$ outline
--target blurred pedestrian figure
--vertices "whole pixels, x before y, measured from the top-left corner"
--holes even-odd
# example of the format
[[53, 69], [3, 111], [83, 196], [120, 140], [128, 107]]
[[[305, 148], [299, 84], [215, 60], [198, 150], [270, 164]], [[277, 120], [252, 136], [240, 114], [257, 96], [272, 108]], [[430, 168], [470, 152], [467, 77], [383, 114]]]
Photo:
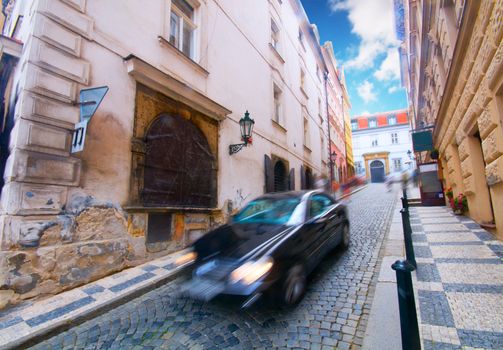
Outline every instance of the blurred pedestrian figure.
[[417, 187], [418, 187], [419, 175], [419, 170], [416, 168], [413, 173], [412, 177], [414, 186]]
[[385, 180], [388, 193], [392, 191], [393, 179], [392, 175], [388, 175]]
[[322, 176], [318, 176], [316, 181], [315, 182], [315, 188], [318, 189], [322, 189], [326, 191], [330, 190], [329, 189], [329, 183], [325, 176], [323, 174]]
[[406, 188], [408, 184], [409, 179], [409, 175], [408, 175], [407, 171], [403, 171], [401, 176], [402, 188], [405, 189], [406, 189]]

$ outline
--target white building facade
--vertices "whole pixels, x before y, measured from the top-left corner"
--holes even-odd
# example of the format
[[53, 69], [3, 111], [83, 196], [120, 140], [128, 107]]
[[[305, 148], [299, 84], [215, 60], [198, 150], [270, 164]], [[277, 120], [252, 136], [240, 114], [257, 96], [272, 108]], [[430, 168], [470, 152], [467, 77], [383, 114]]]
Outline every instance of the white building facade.
[[[5, 98], [1, 153], [4, 179], [0, 211], [0, 282], [3, 305], [43, 294], [55, 293], [101, 277], [112, 272], [182, 248], [211, 228], [224, 222], [229, 215], [249, 200], [265, 192], [313, 187], [316, 175], [328, 175], [328, 139], [323, 76], [326, 71], [316, 27], [310, 24], [299, 0], [182, 0], [122, 1], [119, 7], [116, 0], [11, 0], [5, 7], [6, 16], [2, 39], [4, 47], [16, 46], [2, 53], [2, 60], [11, 66], [1, 92]], [[71, 153], [72, 134], [79, 119], [79, 93], [82, 89], [105, 86], [110, 89], [88, 124], [83, 152]], [[255, 121], [251, 144], [230, 156], [228, 145], [242, 143], [239, 122], [247, 110]]]
[[412, 143], [409, 124], [406, 111], [402, 110], [376, 114], [367, 116], [359, 116], [351, 119], [353, 148], [355, 164], [355, 170], [357, 175], [364, 176], [370, 181], [375, 182], [383, 182], [386, 176], [391, 175], [393, 178], [398, 179], [402, 171], [412, 172], [415, 167], [415, 165], [412, 155]]

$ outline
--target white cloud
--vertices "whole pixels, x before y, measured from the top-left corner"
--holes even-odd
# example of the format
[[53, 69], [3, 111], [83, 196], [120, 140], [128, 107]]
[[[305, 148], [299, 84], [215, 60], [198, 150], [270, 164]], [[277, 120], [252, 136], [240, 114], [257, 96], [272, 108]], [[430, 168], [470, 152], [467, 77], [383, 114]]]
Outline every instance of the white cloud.
[[392, 87], [388, 88], [388, 93], [390, 93], [390, 94], [395, 92], [398, 91], [398, 87], [396, 86], [390, 86]]
[[369, 111], [364, 111], [359, 115], [363, 116], [367, 116], [371, 115]]
[[356, 88], [359, 95], [364, 101], [366, 103], [377, 100], [376, 95], [373, 90], [374, 85], [367, 80], [366, 80]]
[[377, 79], [381, 81], [398, 80], [400, 77], [400, 63], [399, 59], [398, 50], [394, 49], [388, 49], [386, 58], [382, 62], [379, 69], [373, 74]]
[[393, 0], [328, 0], [332, 11], [348, 11], [348, 17], [352, 25], [352, 32], [361, 38], [357, 56], [345, 63], [345, 68], [365, 69], [372, 68], [378, 56], [388, 52], [389, 49], [397, 46], [398, 42], [395, 37], [394, 26], [394, 17]]

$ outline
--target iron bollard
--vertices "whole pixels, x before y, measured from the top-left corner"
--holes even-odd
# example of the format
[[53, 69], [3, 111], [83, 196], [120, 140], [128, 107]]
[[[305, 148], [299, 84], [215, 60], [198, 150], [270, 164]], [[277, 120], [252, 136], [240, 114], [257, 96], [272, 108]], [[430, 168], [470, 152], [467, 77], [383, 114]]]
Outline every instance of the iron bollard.
[[397, 260], [391, 267], [396, 271], [397, 287], [399, 302], [400, 324], [401, 328], [402, 350], [420, 350], [421, 346], [418, 325], [413, 289], [411, 274], [411, 272], [415, 270], [415, 267], [407, 261], [401, 261]]
[[407, 194], [406, 187], [404, 187], [402, 188], [403, 192], [403, 197], [406, 201], [408, 199]]
[[401, 197], [402, 205], [403, 209], [408, 210], [409, 206], [407, 198]]
[[414, 251], [412, 239], [412, 229], [411, 227], [409, 213], [407, 209], [400, 210], [402, 218], [402, 224], [404, 235], [404, 239], [406, 255], [406, 260], [411, 263], [415, 267], [413, 268], [417, 268], [417, 263], [416, 263]]

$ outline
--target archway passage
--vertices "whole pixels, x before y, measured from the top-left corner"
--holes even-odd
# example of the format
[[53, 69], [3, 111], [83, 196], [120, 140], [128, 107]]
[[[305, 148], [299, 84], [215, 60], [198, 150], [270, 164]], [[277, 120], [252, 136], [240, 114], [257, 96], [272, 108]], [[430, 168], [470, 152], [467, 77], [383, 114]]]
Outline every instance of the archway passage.
[[378, 160], [375, 160], [370, 163], [371, 182], [384, 182], [385, 178], [385, 171], [383, 162]]
[[280, 192], [288, 190], [288, 183], [287, 170], [283, 162], [279, 160], [275, 162], [274, 169], [274, 192]]
[[146, 151], [144, 175], [144, 185], [142, 193], [142, 198], [144, 206], [172, 206], [195, 207], [214, 207], [216, 197], [216, 170], [213, 165], [214, 159], [205, 136], [199, 128], [190, 121], [178, 116], [163, 114], [152, 123], [146, 135]]

